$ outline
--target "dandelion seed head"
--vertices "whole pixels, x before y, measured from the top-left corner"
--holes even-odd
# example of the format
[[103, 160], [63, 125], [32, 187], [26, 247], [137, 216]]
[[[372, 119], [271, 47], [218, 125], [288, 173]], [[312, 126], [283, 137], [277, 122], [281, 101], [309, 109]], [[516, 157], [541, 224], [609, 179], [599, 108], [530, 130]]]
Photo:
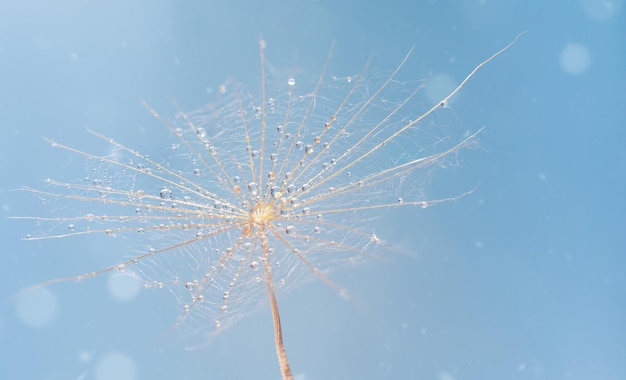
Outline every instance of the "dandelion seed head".
[[[440, 202], [456, 200], [466, 193], [453, 190], [451, 195], [427, 199], [424, 188], [438, 169], [458, 165], [458, 153], [473, 143], [478, 132], [456, 139], [429, 127], [449, 109], [447, 100], [465, 84], [464, 80], [433, 106], [425, 106], [419, 95], [423, 83], [395, 81], [395, 77], [410, 57], [408, 53], [395, 70], [382, 76], [371, 72], [368, 63], [358, 72], [344, 73], [328, 59], [315, 79], [285, 77], [273, 78], [265, 69], [263, 57], [260, 89], [229, 82], [219, 85], [215, 101], [190, 113], [177, 109], [172, 118], [146, 105], [147, 110], [173, 139], [153, 155], [136, 151], [127, 144], [90, 130], [108, 149], [103, 156], [53, 142], [52, 146], [85, 158], [90, 171], [80, 182], [49, 179], [45, 190], [26, 189], [42, 199], [53, 199], [53, 207], [70, 203], [72, 207], [57, 207], [51, 217], [29, 218], [42, 225], [40, 234], [28, 234], [28, 240], [86, 235], [99, 235], [128, 241], [130, 254], [112, 266], [71, 278], [76, 281], [114, 271], [141, 280], [145, 289], [168, 289], [179, 301], [180, 317], [176, 323], [197, 346], [208, 342], [211, 336], [257, 309], [268, 294], [285, 292], [309, 278], [321, 280], [347, 298], [349, 293], [330, 278], [330, 271], [383, 253], [386, 245], [376, 232], [375, 220], [399, 207], [423, 208]], [[258, 41], [262, 58], [267, 47], [264, 40]]]

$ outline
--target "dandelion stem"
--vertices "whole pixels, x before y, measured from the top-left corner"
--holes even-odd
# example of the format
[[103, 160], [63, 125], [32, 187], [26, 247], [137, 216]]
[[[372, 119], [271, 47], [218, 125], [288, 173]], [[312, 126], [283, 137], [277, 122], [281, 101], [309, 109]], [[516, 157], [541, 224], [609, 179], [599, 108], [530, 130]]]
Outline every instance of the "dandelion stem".
[[265, 257], [265, 279], [268, 295], [270, 302], [272, 313], [276, 351], [283, 380], [293, 380], [294, 378], [291, 371], [287, 357], [283, 341], [281, 324], [279, 311], [273, 286], [271, 267], [268, 248], [266, 244], [262, 244], [264, 259]]

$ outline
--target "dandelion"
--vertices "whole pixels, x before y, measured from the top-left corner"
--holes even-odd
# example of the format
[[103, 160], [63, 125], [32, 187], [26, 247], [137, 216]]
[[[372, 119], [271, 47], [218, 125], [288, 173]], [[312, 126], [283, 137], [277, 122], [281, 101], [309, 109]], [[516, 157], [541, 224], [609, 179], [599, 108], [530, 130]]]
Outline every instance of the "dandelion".
[[392, 74], [377, 83], [367, 80], [368, 63], [360, 73], [338, 78], [329, 74], [331, 52], [315, 84], [299, 83], [297, 78], [284, 78], [284, 85], [269, 85], [264, 56], [266, 45], [262, 39], [259, 44], [262, 83], [258, 97], [232, 82], [220, 86], [218, 101], [190, 114], [180, 110], [170, 119], [145, 104], [148, 111], [165, 126], [173, 138], [166, 157], [152, 157], [90, 129], [90, 133], [107, 144], [111, 153], [102, 156], [49, 140], [52, 146], [85, 158], [93, 169], [80, 183], [49, 179], [46, 190], [22, 188], [42, 198], [75, 203], [73, 209], [85, 209], [84, 214], [64, 214], [64, 208], [47, 217], [25, 217], [51, 229], [26, 237], [31, 240], [96, 234], [128, 238], [143, 251], [115, 265], [77, 276], [51, 280], [37, 286], [89, 278], [112, 272], [125, 272], [141, 280], [146, 288], [169, 288], [182, 304], [178, 325], [201, 342], [249, 313], [257, 302], [268, 297], [273, 319], [275, 345], [283, 379], [293, 379], [284, 346], [276, 292], [296, 284], [311, 273], [346, 297], [349, 293], [327, 276], [328, 270], [375, 255], [384, 244], [370, 223], [381, 211], [401, 207], [425, 207], [459, 198], [467, 193], [436, 199], [425, 199], [414, 181], [451, 161], [460, 150], [475, 143], [477, 131], [455, 142], [435, 138], [421, 128], [431, 116], [448, 110], [449, 102], [478, 70], [509, 47], [515, 40], [477, 66], [450, 94], [420, 114], [415, 114], [421, 103], [416, 96], [425, 84], [419, 81], [412, 90], [395, 78], [410, 57], [410, 50]]

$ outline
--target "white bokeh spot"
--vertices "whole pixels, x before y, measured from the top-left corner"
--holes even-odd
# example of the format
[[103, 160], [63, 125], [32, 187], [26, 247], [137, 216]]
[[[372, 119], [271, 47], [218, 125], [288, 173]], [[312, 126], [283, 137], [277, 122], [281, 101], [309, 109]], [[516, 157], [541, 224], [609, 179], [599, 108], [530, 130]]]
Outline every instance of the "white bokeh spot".
[[16, 316], [21, 322], [30, 327], [35, 328], [44, 328], [48, 326], [55, 320], [58, 315], [58, 301], [56, 295], [51, 291], [45, 288], [40, 288], [27, 291], [18, 298], [16, 306]]
[[109, 276], [107, 287], [112, 298], [119, 301], [129, 301], [135, 298], [141, 287], [140, 281], [131, 275], [123, 273], [115, 273]]
[[570, 42], [565, 45], [560, 54], [560, 66], [562, 70], [571, 75], [579, 75], [585, 72], [589, 67], [591, 63], [591, 54], [589, 50], [585, 45], [577, 43], [572, 43]]
[[581, 0], [582, 9], [585, 14], [592, 19], [596, 21], [605, 21], [610, 19], [614, 17], [620, 11], [621, 7], [621, 0]]
[[136, 366], [134, 360], [129, 355], [119, 352], [109, 352], [104, 355], [97, 361], [95, 371], [95, 380], [137, 380], [137, 375]]
[[431, 105], [437, 104], [441, 101], [453, 91], [458, 85], [454, 78], [447, 74], [438, 74], [431, 77], [428, 81], [427, 85], [425, 89], [427, 97]]

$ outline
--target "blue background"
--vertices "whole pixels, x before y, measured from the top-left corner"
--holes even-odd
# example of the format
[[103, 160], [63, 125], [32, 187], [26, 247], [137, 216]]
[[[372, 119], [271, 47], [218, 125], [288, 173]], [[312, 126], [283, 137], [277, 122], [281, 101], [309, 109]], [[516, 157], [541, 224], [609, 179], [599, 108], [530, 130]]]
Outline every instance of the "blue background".
[[[463, 129], [487, 128], [480, 138], [483, 149], [463, 155], [463, 169], [443, 174], [450, 194], [461, 193], [479, 182], [479, 189], [462, 200], [426, 209], [399, 209], [383, 217], [380, 235], [410, 254], [343, 270], [333, 278], [359, 296], [361, 305], [344, 301], [322, 283], [309, 283], [279, 299], [291, 365], [300, 379], [620, 379], [626, 378], [626, 260], [625, 238], [626, 136], [626, 22], [621, 1], [598, 2], [490, 1], [267, 1], [158, 1], [25, 1], [0, 3], [0, 202], [3, 216], [42, 214], [35, 196], [9, 190], [22, 186], [41, 187], [45, 178], [81, 179], [83, 172], [67, 172], [71, 155], [50, 148], [43, 135], [88, 151], [102, 150], [102, 144], [89, 136], [84, 127], [100, 131], [143, 151], [167, 144], [168, 136], [138, 103], [145, 99], [157, 110], [171, 110], [170, 96], [189, 111], [210, 101], [208, 91], [230, 77], [253, 85], [259, 82], [257, 39], [261, 33], [268, 44], [268, 60], [278, 66], [299, 65], [314, 75], [322, 66], [332, 39], [336, 39], [336, 54], [346, 72], [357, 72], [371, 55], [374, 68], [390, 71], [412, 45], [416, 45], [411, 67], [417, 80], [442, 72], [461, 80], [472, 68], [522, 31], [528, 31], [514, 46], [475, 77], [454, 109]], [[274, 352], [269, 311], [254, 314], [219, 336], [207, 349], [190, 352], [160, 339], [179, 313], [168, 292], [142, 292], [131, 302], [118, 302], [108, 295], [105, 278], [50, 287], [58, 305], [58, 315], [43, 328], [30, 328], [17, 317], [15, 293], [25, 286], [59, 276], [71, 275], [102, 267], [108, 253], [119, 255], [125, 242], [75, 238], [29, 242], [20, 239], [35, 228], [31, 223], [1, 218], [0, 277], [0, 379], [110, 379], [96, 369], [106, 355], [117, 352], [132, 360], [135, 376], [119, 367], [118, 379], [277, 379], [279, 375]], [[591, 59], [588, 69], [576, 75], [564, 71], [559, 59], [569, 43], [586, 47]], [[604, 3], [617, 8], [606, 17], [593, 12]]]

